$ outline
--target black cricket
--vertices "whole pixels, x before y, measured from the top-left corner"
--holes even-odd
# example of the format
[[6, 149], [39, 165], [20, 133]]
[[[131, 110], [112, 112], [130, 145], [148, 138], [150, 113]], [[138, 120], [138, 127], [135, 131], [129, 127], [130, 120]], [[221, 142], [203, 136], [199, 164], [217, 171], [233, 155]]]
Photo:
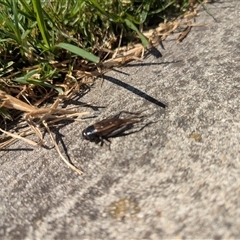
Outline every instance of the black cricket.
[[[137, 123], [143, 121], [143, 116], [139, 115], [143, 112], [139, 112], [135, 113], [125, 111], [121, 111], [121, 112], [114, 116], [103, 120], [96, 123], [87, 127], [87, 128], [82, 131], [82, 136], [87, 140], [97, 143], [101, 142], [101, 146], [102, 144], [103, 146], [104, 140], [111, 142], [107, 139], [110, 137], [114, 137], [122, 135], [128, 135], [123, 133], [126, 132], [124, 131], [131, 129], [135, 123]], [[120, 118], [120, 115], [124, 113], [131, 115], [133, 115], [127, 118]]]

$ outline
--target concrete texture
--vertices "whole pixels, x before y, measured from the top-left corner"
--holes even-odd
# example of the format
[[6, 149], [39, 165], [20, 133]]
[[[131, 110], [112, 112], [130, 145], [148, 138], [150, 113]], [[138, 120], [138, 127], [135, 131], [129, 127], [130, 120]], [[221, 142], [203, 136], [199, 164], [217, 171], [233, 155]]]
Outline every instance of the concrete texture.
[[[183, 42], [178, 44], [169, 37], [164, 43], [165, 50], [161, 50], [163, 57], [158, 59], [150, 56], [141, 63], [135, 62], [126, 67], [120, 68], [107, 74], [103, 87], [97, 82], [93, 89], [79, 101], [90, 102], [99, 107], [91, 110], [92, 115], [96, 115], [97, 119], [87, 119], [83, 122], [69, 124], [55, 131], [62, 149], [84, 173], [81, 177], [75, 173], [64, 164], [54, 149], [34, 148], [20, 141], [1, 153], [0, 184], [0, 239], [7, 239], [185, 239], [219, 239], [240, 238], [240, 146], [240, 96], [240, 1], [223, 1], [208, 5], [208, 9], [216, 18], [217, 22], [202, 9], [197, 23], [206, 23], [206, 26], [193, 28], [190, 34]], [[154, 122], [139, 132], [126, 136], [112, 139], [111, 150], [106, 145], [102, 147], [82, 139], [81, 132], [88, 125], [123, 110], [138, 111], [146, 109], [146, 122]], [[155, 103], [147, 100], [146, 95], [156, 99]], [[167, 103], [167, 109], [162, 108], [160, 103]], [[52, 145], [46, 133], [45, 141]], [[86, 108], [79, 107], [81, 111], [90, 110]]]

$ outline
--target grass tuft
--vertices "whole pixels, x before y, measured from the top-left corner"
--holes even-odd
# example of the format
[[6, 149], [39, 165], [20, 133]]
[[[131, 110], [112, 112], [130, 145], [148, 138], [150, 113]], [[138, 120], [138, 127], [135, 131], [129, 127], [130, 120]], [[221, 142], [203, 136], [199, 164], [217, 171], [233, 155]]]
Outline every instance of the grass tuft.
[[[6, 122], [15, 118], [15, 110], [35, 113], [42, 108], [43, 103], [54, 97], [60, 99], [69, 99], [77, 91], [86, 89], [86, 85], [92, 84], [89, 78], [93, 79], [107, 71], [111, 68], [142, 57], [144, 53], [144, 48], [158, 44], [177, 29], [182, 29], [183, 33], [178, 40], [182, 41], [194, 25], [192, 20], [197, 14], [196, 7], [199, 3], [194, 0], [86, 0], [57, 0], [53, 1], [27, 0], [0, 0], [0, 94], [0, 124], [6, 128]], [[6, 135], [2, 135], [3, 142]]]

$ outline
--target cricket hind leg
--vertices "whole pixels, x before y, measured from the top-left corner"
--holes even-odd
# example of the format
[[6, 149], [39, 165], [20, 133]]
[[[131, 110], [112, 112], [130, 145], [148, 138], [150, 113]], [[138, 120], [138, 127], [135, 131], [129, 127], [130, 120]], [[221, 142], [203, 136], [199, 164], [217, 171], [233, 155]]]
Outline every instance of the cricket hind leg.
[[[139, 112], [135, 113], [126, 111], [122, 111], [116, 115], [115, 114], [115, 118], [119, 118], [119, 116], [123, 113], [131, 114], [135, 116], [133, 116], [126, 118], [121, 119], [123, 122], [120, 127], [111, 132], [108, 136], [108, 137], [112, 137], [123, 136], [125, 135], [125, 131], [127, 131], [133, 128], [135, 124], [142, 122], [143, 122], [145, 116], [142, 116], [140, 114], [143, 112]], [[139, 114], [140, 116], [138, 116]]]
[[117, 114], [112, 117], [117, 119], [123, 114], [125, 114], [134, 115], [131, 117], [125, 119], [139, 118], [143, 118], [143, 116], [138, 116], [145, 111], [147, 110], [145, 110], [137, 112], [133, 112], [122, 110], [124, 111], [121, 111]]
[[[152, 124], [158, 122], [156, 121], [152, 121], [150, 122], [149, 122], [145, 124], [141, 127], [139, 128], [141, 129], [131, 131], [129, 132], [130, 131], [126, 132], [125, 131], [121, 133], [120, 132], [117, 136], [113, 136], [113, 137], [117, 137], [120, 136], [118, 137], [130, 135], [136, 133], [140, 132], [141, 131], [146, 127]], [[131, 126], [129, 129], [125, 129], [128, 130], [132, 129], [132, 128]]]

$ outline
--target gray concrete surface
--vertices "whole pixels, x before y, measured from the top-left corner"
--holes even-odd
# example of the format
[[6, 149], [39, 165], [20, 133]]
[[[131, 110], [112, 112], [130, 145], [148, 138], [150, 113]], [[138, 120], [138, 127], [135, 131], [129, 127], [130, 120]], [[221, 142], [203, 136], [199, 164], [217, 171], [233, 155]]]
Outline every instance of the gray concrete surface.
[[[79, 100], [87, 102], [92, 101], [98, 107], [98, 111], [90, 110], [93, 115], [98, 115], [97, 119], [88, 119], [80, 123], [72, 123], [60, 128], [57, 134], [60, 146], [62, 140], [75, 165], [84, 170], [84, 174], [80, 177], [64, 164], [54, 149], [34, 148], [22, 142], [17, 142], [7, 151], [1, 152], [0, 185], [0, 239], [7, 239], [207, 239], [240, 239], [240, 233], [240, 111], [240, 20], [240, 1], [223, 1], [207, 6], [217, 20], [217, 23], [205, 11], [201, 11], [197, 23], [207, 23], [206, 27], [195, 27], [183, 42], [178, 44], [169, 37], [164, 43], [165, 50], [161, 50], [163, 57], [157, 59], [151, 56], [141, 63], [135, 62], [128, 66], [109, 73], [102, 87], [99, 80], [90, 93]], [[136, 111], [145, 109], [150, 116], [146, 121], [156, 121], [141, 131], [127, 136], [112, 139], [111, 150], [106, 146], [101, 147], [90, 142], [82, 140], [81, 132], [87, 125], [123, 110]], [[165, 109], [145, 99], [140, 91], [169, 106]], [[120, 86], [112, 82], [122, 81], [129, 86]], [[45, 141], [50, 144], [50, 140], [46, 134]], [[81, 111], [90, 109], [79, 107]]]

